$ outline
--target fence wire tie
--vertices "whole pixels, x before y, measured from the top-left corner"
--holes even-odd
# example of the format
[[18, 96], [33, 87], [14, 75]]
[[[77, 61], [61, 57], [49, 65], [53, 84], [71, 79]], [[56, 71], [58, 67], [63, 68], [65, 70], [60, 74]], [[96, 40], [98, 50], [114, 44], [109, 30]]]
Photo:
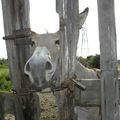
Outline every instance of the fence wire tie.
[[61, 85], [50, 89], [50, 90], [43, 91], [39, 90], [34, 90], [26, 88], [20, 88], [19, 90], [13, 89], [12, 88], [13, 94], [15, 94], [21, 96], [23, 96], [28, 95], [32, 93], [39, 92], [43, 94], [48, 93], [62, 91], [62, 90], [69, 89], [70, 91], [74, 91], [74, 86], [78, 87], [79, 89], [84, 90], [86, 89], [86, 86], [79, 82], [81, 81], [77, 80], [76, 80], [72, 78], [72, 79], [65, 80], [62, 84], [61, 82]]

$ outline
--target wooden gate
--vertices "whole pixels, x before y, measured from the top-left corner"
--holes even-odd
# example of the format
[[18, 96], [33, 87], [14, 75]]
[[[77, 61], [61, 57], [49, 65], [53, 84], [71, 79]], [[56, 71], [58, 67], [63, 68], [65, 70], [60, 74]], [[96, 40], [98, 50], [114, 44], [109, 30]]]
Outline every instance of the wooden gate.
[[[15, 111], [16, 120], [40, 120], [40, 112], [39, 99], [37, 95], [32, 93], [24, 95], [29, 86], [29, 82], [26, 82], [28, 78], [24, 75], [23, 70], [25, 63], [31, 55], [30, 50], [31, 52], [33, 48], [31, 38], [30, 24], [29, 19], [29, 0], [2, 0], [3, 13], [4, 25], [5, 36], [8, 56], [11, 79], [13, 84], [14, 89], [16, 90], [18, 94], [14, 95]], [[114, 2], [114, 0], [98, 0], [99, 29], [101, 57], [101, 80], [81, 80], [82, 83], [86, 85], [86, 91], [80, 91], [78, 102], [77, 104], [80, 106], [86, 106], [95, 105], [99, 106], [101, 102], [101, 106], [102, 120], [119, 120], [119, 112], [118, 108], [119, 94], [117, 70], [116, 34], [115, 27]], [[60, 19], [60, 28], [59, 32], [60, 38], [60, 56], [59, 69], [57, 78], [60, 84], [65, 81], [72, 79], [75, 73], [76, 65], [76, 55], [77, 45], [79, 34], [80, 24], [81, 26], [79, 15], [79, 7], [78, 0], [56, 0], [56, 10], [59, 15]], [[76, 93], [75, 91], [70, 93], [66, 90], [58, 93], [59, 101], [58, 101], [60, 120], [73, 120], [77, 119], [74, 113], [74, 107], [75, 105], [74, 96]], [[89, 95], [93, 95], [93, 99], [89, 99]], [[93, 94], [89, 94], [91, 89]], [[83, 102], [80, 100], [84, 98]], [[101, 94], [101, 101], [100, 98], [100, 92]], [[2, 114], [0, 117], [3, 117]]]

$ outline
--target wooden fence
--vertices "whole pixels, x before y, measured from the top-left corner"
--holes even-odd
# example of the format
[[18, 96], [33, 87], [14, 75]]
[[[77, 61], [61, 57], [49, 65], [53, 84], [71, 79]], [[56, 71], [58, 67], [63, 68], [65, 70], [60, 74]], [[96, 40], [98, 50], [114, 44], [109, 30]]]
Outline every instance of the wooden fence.
[[[86, 91], [82, 91], [78, 94], [78, 91], [68, 94], [66, 90], [62, 91], [57, 95], [59, 107], [60, 120], [71, 120], [76, 119], [74, 115], [74, 107], [76, 103], [78, 107], [79, 106], [101, 106], [102, 120], [119, 120], [119, 112], [118, 108], [119, 96], [119, 89], [117, 69], [116, 35], [115, 26], [114, 0], [98, 0], [99, 29], [101, 58], [101, 80], [81, 80], [81, 84], [82, 83], [86, 85]], [[29, 17], [29, 0], [2, 0], [3, 15], [5, 36], [8, 56], [9, 64], [11, 79], [13, 84], [13, 88], [20, 94], [15, 95], [11, 94], [8, 94], [8, 98], [13, 102], [10, 102], [9, 106], [13, 106], [16, 120], [40, 120], [40, 114], [39, 110], [40, 108], [39, 101], [39, 97], [37, 94], [33, 93], [21, 96], [22, 92], [21, 90], [28, 89], [29, 85], [27, 78], [24, 74], [23, 69], [26, 62], [30, 56], [33, 48], [31, 39], [31, 35]], [[79, 27], [80, 23], [79, 18], [79, 11], [78, 0], [56, 0], [56, 10], [59, 15], [60, 19], [60, 28], [59, 32], [60, 38], [60, 60], [58, 74], [57, 78], [59, 82], [57, 83], [59, 84], [65, 80], [66, 78], [70, 79], [74, 76], [76, 67], [76, 54], [77, 44], [79, 33]], [[3, 109], [5, 104], [6, 106], [7, 96], [6, 98], [7, 92], [6, 95], [0, 95], [0, 105]], [[74, 102], [74, 94], [75, 94], [80, 95], [76, 98], [76, 102]], [[3, 111], [0, 111], [0, 116], [3, 120]]]

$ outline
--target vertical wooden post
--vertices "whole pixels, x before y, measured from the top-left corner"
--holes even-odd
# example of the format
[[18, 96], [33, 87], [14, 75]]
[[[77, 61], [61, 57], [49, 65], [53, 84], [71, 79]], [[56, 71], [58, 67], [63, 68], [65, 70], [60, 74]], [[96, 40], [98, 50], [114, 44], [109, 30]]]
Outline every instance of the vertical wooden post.
[[[23, 38], [23, 36], [18, 37], [20, 38], [15, 38], [6, 40], [7, 51], [8, 55], [9, 64], [11, 79], [13, 84], [13, 88], [18, 92], [19, 92], [21, 88], [28, 88], [29, 86], [28, 78], [24, 75], [24, 67], [25, 63], [28, 59], [30, 55], [30, 52], [31, 44], [24, 44], [25, 42], [28, 43], [27, 41], [30, 41], [30, 38], [28, 37]], [[29, 0], [2, 0], [3, 16], [4, 22], [4, 26], [5, 36], [13, 35], [16, 30], [29, 30], [28, 32], [30, 32], [29, 10]], [[18, 95], [15, 95], [16, 101], [15, 110], [16, 108], [15, 114], [16, 112], [15, 118], [16, 116], [16, 120], [38, 120], [40, 119], [39, 110], [38, 112], [39, 106], [39, 101], [37, 101], [34, 94], [27, 95], [25, 96], [21, 96], [20, 94], [16, 94]], [[38, 105], [36, 104], [37, 102], [38, 104]], [[11, 36], [13, 37], [15, 36]]]
[[3, 100], [4, 100], [2, 96], [0, 94], [0, 120], [4, 120], [4, 113], [3, 108], [4, 104], [3, 106]]
[[119, 120], [118, 100], [118, 88], [117, 71], [117, 59], [116, 42], [116, 36], [115, 21], [114, 4], [114, 0], [98, 0], [98, 7], [99, 25], [99, 36], [100, 40], [101, 60], [101, 72], [102, 70], [101, 79], [101, 94], [102, 100], [101, 98], [102, 116], [102, 120]]
[[[75, 73], [76, 59], [77, 44], [79, 35], [79, 9], [78, 4], [79, 6], [78, 0], [57, 0], [57, 12], [59, 13], [60, 19], [60, 81], [63, 82], [67, 77], [68, 79], [73, 77]], [[59, 107], [60, 113], [60, 120], [73, 120], [74, 112], [74, 98], [73, 94], [68, 94], [66, 90], [61, 92], [60, 93], [61, 98], [60, 101], [60, 109]]]

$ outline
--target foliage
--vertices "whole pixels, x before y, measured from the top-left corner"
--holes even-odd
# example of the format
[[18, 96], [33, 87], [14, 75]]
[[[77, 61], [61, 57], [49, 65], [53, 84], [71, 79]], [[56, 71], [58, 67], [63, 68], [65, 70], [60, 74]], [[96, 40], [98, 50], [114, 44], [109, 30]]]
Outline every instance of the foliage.
[[95, 68], [101, 69], [100, 68], [100, 55], [95, 54], [97, 55], [93, 56], [89, 56], [86, 58], [88, 63], [90, 67]]
[[[85, 58], [79, 57], [78, 60], [79, 61], [86, 67], [91, 68], [95, 68], [100, 69], [100, 55], [96, 54], [94, 57], [93, 55], [86, 57], [88, 58]], [[120, 69], [120, 60], [118, 60], [118, 69]]]
[[6, 66], [7, 68], [8, 64], [8, 60], [6, 59], [0, 59], [0, 67], [5, 67]]
[[88, 62], [87, 59], [84, 58], [80, 56], [79, 58], [78, 56], [78, 61], [84, 65], [84, 66], [89, 68], [90, 67]]
[[118, 60], [118, 64], [120, 64], [120, 60]]
[[3, 91], [11, 91], [12, 87], [11, 81], [9, 75], [8, 64], [7, 60], [3, 59], [0, 59], [0, 90]]
[[120, 60], [118, 60], [118, 69], [120, 69]]
[[93, 55], [89, 56], [86, 58], [79, 57], [78, 60], [79, 61], [86, 67], [91, 68], [96, 68], [100, 69], [100, 55], [91, 56]]

